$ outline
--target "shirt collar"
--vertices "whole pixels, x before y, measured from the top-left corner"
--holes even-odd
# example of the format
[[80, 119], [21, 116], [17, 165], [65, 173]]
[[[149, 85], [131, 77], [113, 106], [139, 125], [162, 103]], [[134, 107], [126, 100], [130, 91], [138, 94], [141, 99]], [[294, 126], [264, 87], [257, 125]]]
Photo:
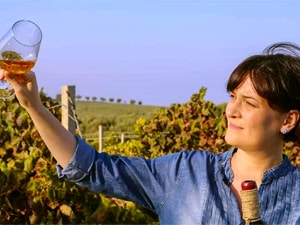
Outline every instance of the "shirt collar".
[[[272, 180], [276, 179], [282, 176], [285, 176], [293, 167], [290, 161], [287, 156], [283, 153], [283, 161], [278, 165], [266, 171], [265, 172], [263, 176], [262, 183], [262, 184], [266, 184], [267, 183], [272, 182]], [[233, 148], [229, 150], [223, 153], [222, 152], [222, 157], [220, 157], [221, 163], [221, 172], [223, 175], [223, 181], [229, 186], [233, 181], [233, 173], [230, 165], [232, 164], [230, 162], [233, 155], [237, 150], [236, 148]]]
[[262, 181], [263, 184], [269, 183], [273, 180], [286, 175], [292, 168], [293, 167], [290, 161], [286, 155], [284, 153], [283, 155], [283, 160], [280, 164], [276, 166], [271, 168], [264, 173]]

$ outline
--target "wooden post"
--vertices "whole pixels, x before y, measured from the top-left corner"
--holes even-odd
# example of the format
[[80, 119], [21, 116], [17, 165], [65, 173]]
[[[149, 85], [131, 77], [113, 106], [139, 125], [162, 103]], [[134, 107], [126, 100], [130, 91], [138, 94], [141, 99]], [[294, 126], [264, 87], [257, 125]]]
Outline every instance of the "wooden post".
[[121, 136], [121, 143], [124, 143], [125, 141], [125, 135], [122, 131]]
[[73, 115], [73, 110], [75, 110], [75, 86], [62, 86], [61, 93], [62, 114], [62, 118], [61, 121], [63, 126], [73, 134], [75, 134], [76, 126], [75, 115]]
[[99, 131], [99, 152], [103, 152], [103, 126], [100, 125], [99, 128], [98, 133]]

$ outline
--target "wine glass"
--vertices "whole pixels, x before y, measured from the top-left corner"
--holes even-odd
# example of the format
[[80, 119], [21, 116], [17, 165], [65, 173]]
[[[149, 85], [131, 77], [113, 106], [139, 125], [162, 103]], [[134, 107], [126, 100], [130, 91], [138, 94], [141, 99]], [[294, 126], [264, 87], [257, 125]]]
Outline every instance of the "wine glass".
[[[9, 30], [0, 40], [0, 68], [1, 68], [15, 74], [23, 74], [31, 70], [34, 66], [38, 57], [38, 55], [42, 38], [42, 32], [38, 25], [31, 21], [27, 20], [20, 20], [15, 22]], [[14, 91], [11, 85], [5, 80], [0, 80], [0, 99], [5, 100], [14, 96]]]

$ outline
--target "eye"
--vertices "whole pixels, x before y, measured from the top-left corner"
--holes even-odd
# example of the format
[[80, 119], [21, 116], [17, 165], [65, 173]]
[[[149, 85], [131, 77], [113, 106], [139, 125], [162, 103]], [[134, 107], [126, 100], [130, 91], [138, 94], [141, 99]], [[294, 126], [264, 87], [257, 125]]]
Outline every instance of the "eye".
[[229, 95], [230, 100], [231, 99], [235, 97], [234, 93], [230, 92]]
[[256, 104], [251, 102], [252, 101], [246, 101], [246, 104], [252, 107], [256, 107]]

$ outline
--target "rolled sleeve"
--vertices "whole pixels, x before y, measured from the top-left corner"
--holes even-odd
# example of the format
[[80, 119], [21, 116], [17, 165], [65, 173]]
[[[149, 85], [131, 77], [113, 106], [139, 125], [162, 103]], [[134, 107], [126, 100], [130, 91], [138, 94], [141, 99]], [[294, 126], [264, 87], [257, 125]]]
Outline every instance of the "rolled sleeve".
[[68, 164], [65, 168], [63, 168], [58, 164], [56, 165], [57, 169], [58, 177], [66, 179], [72, 182], [78, 182], [85, 178], [89, 173], [92, 167], [95, 160], [96, 155], [96, 151], [82, 139], [76, 136], [77, 140], [77, 146], [73, 156]]

